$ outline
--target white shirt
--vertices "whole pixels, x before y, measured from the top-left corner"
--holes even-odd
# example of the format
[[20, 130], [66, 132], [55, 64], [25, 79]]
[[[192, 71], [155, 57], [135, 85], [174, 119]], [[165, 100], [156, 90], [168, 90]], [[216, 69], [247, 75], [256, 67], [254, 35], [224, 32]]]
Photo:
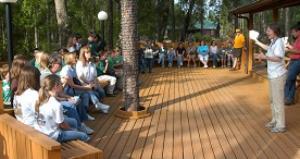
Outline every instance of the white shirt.
[[35, 90], [31, 89], [27, 89], [20, 95], [15, 95], [14, 97], [13, 104], [15, 115], [17, 120], [23, 123], [32, 127], [34, 126], [35, 118], [35, 105], [38, 99], [38, 92]]
[[213, 54], [217, 54], [218, 48], [217, 46], [210, 46], [210, 52]]
[[61, 78], [64, 78], [62, 77], [67, 78], [73, 79], [71, 78], [77, 77], [75, 69], [69, 65], [65, 65], [62, 69], [60, 73]]
[[281, 58], [281, 61], [279, 62], [273, 62], [268, 60], [267, 63], [268, 67], [267, 72], [268, 70], [268, 75], [269, 79], [272, 79], [277, 78], [285, 74], [287, 71], [285, 67], [284, 57], [285, 57], [285, 49], [284, 43], [282, 39], [278, 38], [277, 40], [271, 40], [271, 43], [268, 48], [266, 56], [271, 57], [272, 57], [276, 56]]
[[83, 66], [83, 62], [79, 61], [78, 61], [76, 65], [76, 71], [78, 79], [83, 83], [87, 83], [86, 82], [90, 83], [94, 81], [97, 77], [97, 73], [96, 66], [94, 63], [89, 62], [88, 64], [84, 65]]
[[34, 126], [35, 128], [36, 129], [41, 132], [56, 140], [58, 138], [59, 134], [61, 131], [59, 127], [59, 124], [63, 123], [64, 120], [63, 111], [62, 105], [60, 103], [56, 98], [52, 97], [50, 97], [48, 101], [40, 106], [38, 116], [36, 117], [36, 121], [37, 121]]

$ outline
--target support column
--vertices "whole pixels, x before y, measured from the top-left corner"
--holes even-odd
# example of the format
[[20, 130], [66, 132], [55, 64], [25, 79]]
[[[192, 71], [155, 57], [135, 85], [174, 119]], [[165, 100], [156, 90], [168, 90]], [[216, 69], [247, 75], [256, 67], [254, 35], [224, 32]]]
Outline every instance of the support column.
[[278, 22], [279, 18], [279, 10], [277, 9], [273, 9], [273, 15], [272, 13], [273, 22]]
[[[248, 51], [248, 68], [247, 72], [248, 71], [247, 73], [251, 73], [253, 69], [253, 42], [254, 44], [253, 39], [252, 41], [249, 37], [248, 40], [248, 48], [249, 46]], [[253, 14], [251, 13], [249, 14], [248, 29], [251, 30], [253, 29]]]

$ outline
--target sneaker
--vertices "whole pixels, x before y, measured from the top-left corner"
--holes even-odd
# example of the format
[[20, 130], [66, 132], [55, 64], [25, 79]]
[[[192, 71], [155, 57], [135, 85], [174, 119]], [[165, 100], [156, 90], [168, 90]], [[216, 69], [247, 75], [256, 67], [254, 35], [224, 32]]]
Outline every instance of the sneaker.
[[109, 112], [110, 106], [99, 102], [100, 103], [98, 103], [95, 105], [96, 109], [100, 110], [101, 111], [106, 114]]
[[94, 130], [90, 128], [86, 125], [83, 123], [81, 123], [81, 128], [80, 126], [79, 131], [83, 132], [89, 135], [93, 134], [94, 132]]
[[275, 127], [276, 123], [277, 122], [270, 122], [266, 124], [265, 127], [271, 129]]
[[88, 120], [93, 121], [96, 119], [92, 116], [88, 114], [87, 113], [88, 119]]
[[272, 133], [284, 133], [286, 130], [286, 128], [281, 128], [273, 127], [271, 130]]
[[285, 100], [284, 102], [286, 106], [290, 106], [295, 104], [294, 100]]

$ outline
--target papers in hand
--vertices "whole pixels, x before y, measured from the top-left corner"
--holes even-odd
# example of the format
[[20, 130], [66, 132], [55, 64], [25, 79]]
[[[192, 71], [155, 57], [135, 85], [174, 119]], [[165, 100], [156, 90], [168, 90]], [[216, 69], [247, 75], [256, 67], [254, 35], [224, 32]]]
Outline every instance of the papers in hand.
[[249, 38], [253, 40], [257, 40], [258, 36], [259, 36], [259, 32], [255, 30], [250, 30], [249, 33]]
[[282, 37], [282, 39], [284, 43], [285, 46], [289, 45], [288, 44], [288, 37]]

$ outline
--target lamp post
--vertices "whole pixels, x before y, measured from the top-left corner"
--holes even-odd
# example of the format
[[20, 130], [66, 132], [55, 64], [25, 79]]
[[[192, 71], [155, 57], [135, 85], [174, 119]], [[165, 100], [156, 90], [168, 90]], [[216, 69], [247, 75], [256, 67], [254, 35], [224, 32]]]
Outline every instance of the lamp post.
[[108, 19], [108, 14], [104, 11], [100, 11], [98, 14], [98, 19], [99, 19], [101, 23], [102, 34], [103, 42], [104, 40], [104, 32], [105, 28], [104, 21]]
[[12, 40], [13, 42], [12, 37], [12, 24], [11, 7], [11, 3], [15, 3], [18, 1], [16, 0], [0, 0], [0, 3], [4, 3], [5, 4], [6, 20], [7, 36], [8, 43], [7, 41], [8, 47], [7, 45], [8, 53], [8, 62], [10, 67], [11, 67], [13, 56], [13, 47]]
[[[8, 47], [7, 45], [8, 56], [9, 70], [11, 70], [12, 62], [13, 58], [13, 54], [12, 33], [12, 24], [11, 7], [11, 3], [15, 3], [18, 1], [16, 0], [0, 0], [0, 3], [4, 3], [5, 4], [6, 20], [7, 36], [7, 40]], [[9, 79], [11, 82], [11, 71], [9, 71]], [[3, 109], [4, 108], [0, 108], [1, 109], [0, 112], [0, 114]], [[11, 105], [13, 104], [11, 101]]]

